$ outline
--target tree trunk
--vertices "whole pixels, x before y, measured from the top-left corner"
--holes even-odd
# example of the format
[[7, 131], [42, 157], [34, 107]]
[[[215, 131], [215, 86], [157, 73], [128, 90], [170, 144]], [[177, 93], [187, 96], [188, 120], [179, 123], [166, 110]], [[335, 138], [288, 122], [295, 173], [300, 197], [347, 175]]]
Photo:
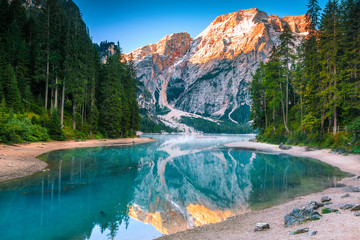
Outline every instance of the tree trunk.
[[73, 116], [72, 125], [74, 130], [76, 130], [76, 105], [73, 101]]
[[275, 122], [275, 106], [273, 106], [273, 115], [272, 113], [273, 117], [273, 130], [272, 134], [276, 131]]
[[50, 35], [49, 31], [50, 25], [50, 10], [48, 7], [47, 24], [47, 52], [46, 56], [47, 60], [46, 73], [46, 81], [45, 98], [45, 109], [49, 108], [48, 107], [48, 95], [49, 77], [50, 65], [49, 48], [50, 48], [49, 44], [50, 40], [49, 41]]
[[81, 113], [81, 127], [83, 127], [84, 117], [84, 113], [85, 103], [82, 104]]
[[289, 95], [288, 97], [289, 93], [289, 77], [288, 75], [290, 74], [287, 74], [287, 78], [286, 89], [286, 98], [285, 103], [286, 101], [285, 105], [286, 103], [286, 123], [288, 122], [288, 118], [289, 104]]
[[64, 105], [65, 99], [64, 101], [65, 95], [65, 82], [63, 82], [62, 93], [61, 108], [61, 127], [62, 129], [64, 127], [63, 123], [64, 113]]
[[303, 130], [303, 108], [302, 97], [302, 93], [300, 93], [300, 106], [301, 120], [300, 126], [301, 130], [302, 133]]
[[285, 114], [284, 103], [282, 99], [281, 101], [282, 109], [283, 115], [282, 113], [283, 117], [283, 120], [284, 126], [286, 130], [287, 134], [288, 133], [290, 132], [287, 126]]
[[55, 85], [55, 96], [54, 103], [54, 107], [57, 111], [58, 107], [58, 78], [56, 74]]
[[333, 134], [334, 136], [337, 132], [337, 108], [336, 103], [337, 99], [336, 92], [337, 83], [336, 76], [336, 65], [334, 71], [335, 76], [334, 85], [334, 121]]
[[326, 99], [326, 97], [324, 97], [324, 105], [322, 110], [321, 119], [321, 137], [322, 137], [325, 131], [324, 129], [325, 121], [325, 116], [326, 112], [325, 110], [326, 106], [325, 108], [327, 102]]
[[264, 98], [264, 107], [265, 121], [265, 128], [266, 130], [268, 126], [267, 123], [268, 123], [267, 118], [267, 109], [266, 102], [266, 98]]
[[[286, 130], [287, 134], [288, 133], [290, 132], [287, 126], [286, 118], [286, 114], [284, 104], [284, 102], [281, 96], [281, 103], [283, 119], [284, 126]], [[282, 85], [280, 81], [280, 92], [282, 89]]]
[[48, 107], [48, 94], [49, 78], [49, 60], [47, 60], [47, 67], [46, 78], [46, 82], [45, 97], [45, 109], [49, 108]]
[[50, 100], [51, 98], [50, 104], [51, 102], [50, 109], [53, 109], [54, 103], [54, 97], [53, 99], [54, 94], [54, 91], [55, 90], [51, 89], [51, 96]]
[[[336, 104], [337, 98], [336, 94], [337, 86], [337, 79], [336, 74], [337, 76], [336, 65], [336, 59], [334, 59], [334, 63], [333, 61], [334, 67], [334, 121], [333, 134], [334, 136], [337, 132], [337, 111], [336, 107], [337, 103]], [[333, 21], [334, 27], [334, 37], [333, 44], [334, 42], [333, 51], [334, 49], [333, 56], [335, 58], [336, 42], [336, 16], [334, 13], [334, 23]]]

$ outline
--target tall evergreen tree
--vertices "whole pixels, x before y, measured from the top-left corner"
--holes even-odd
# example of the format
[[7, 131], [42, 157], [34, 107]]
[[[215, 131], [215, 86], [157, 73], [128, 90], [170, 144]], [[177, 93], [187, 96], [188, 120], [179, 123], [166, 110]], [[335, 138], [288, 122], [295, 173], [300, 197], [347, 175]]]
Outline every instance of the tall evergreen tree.
[[279, 48], [279, 54], [282, 61], [282, 64], [286, 81], [285, 105], [285, 121], [286, 129], [288, 129], [287, 125], [288, 121], [289, 109], [289, 90], [291, 82], [291, 68], [293, 64], [295, 56], [294, 47], [295, 49], [295, 42], [294, 44], [295, 39], [293, 35], [289, 25], [285, 24], [283, 31], [280, 36], [280, 40], [281, 42]]
[[120, 49], [116, 47], [115, 50], [115, 54], [112, 56], [108, 56], [107, 63], [103, 67], [103, 77], [100, 88], [101, 94], [99, 117], [100, 125], [101, 130], [104, 135], [108, 137], [113, 138], [121, 137], [122, 133], [123, 109], [123, 103], [124, 99], [122, 99], [123, 93], [123, 88], [121, 75], [122, 65], [119, 61], [121, 54]]

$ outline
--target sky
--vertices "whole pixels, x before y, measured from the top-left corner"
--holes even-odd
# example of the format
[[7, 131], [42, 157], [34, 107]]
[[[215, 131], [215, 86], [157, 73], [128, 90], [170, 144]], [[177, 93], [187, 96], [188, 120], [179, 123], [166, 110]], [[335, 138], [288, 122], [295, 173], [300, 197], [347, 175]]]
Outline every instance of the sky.
[[[99, 43], [104, 40], [115, 42], [119, 41], [124, 53], [128, 53], [140, 47], [153, 43], [157, 43], [160, 39], [169, 34], [180, 32], [188, 32], [193, 39], [200, 33], [218, 16], [244, 9], [253, 8], [257, 8], [269, 14], [279, 15], [279, 17], [306, 14], [308, 0], [291, 1], [281, 0], [219, 0], [215, 1], [211, 0], [180, 0], [182, 1], [162, 0], [147, 1], [141, 0], [73, 0], [79, 7], [85, 22], [90, 30], [90, 34], [94, 42]], [[319, 4], [323, 9], [328, 0], [319, 0]]]

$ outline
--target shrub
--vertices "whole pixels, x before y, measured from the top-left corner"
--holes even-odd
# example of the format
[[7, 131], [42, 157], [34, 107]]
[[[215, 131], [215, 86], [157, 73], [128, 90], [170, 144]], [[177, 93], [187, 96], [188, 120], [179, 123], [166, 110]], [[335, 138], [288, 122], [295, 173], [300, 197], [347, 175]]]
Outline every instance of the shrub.
[[33, 125], [30, 119], [27, 117], [21, 119], [13, 118], [8, 117], [7, 121], [4, 125], [0, 130], [1, 142], [6, 143], [32, 142], [43, 141], [48, 141], [49, 139], [46, 129], [38, 125]]
[[47, 131], [51, 139], [60, 141], [65, 140], [65, 135], [61, 128], [60, 117], [57, 111], [54, 111], [51, 115], [50, 119], [47, 124]]

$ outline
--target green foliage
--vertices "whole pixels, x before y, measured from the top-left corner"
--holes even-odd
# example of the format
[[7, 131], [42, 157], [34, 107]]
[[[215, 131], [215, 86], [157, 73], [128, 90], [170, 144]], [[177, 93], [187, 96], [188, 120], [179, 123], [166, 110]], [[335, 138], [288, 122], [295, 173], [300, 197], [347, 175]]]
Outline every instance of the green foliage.
[[0, 128], [0, 137], [1, 135], [0, 142], [5, 143], [32, 142], [45, 141], [51, 140], [50, 139], [47, 133], [47, 130], [39, 125], [35, 125], [31, 123], [31, 120], [27, 117], [21, 116], [17, 116], [19, 117], [9, 115], [5, 121], [2, 121]]
[[65, 140], [65, 135], [61, 129], [60, 116], [57, 111], [53, 111], [51, 115], [50, 119], [47, 124], [47, 131], [51, 139], [60, 141]]
[[338, 212], [339, 210], [338, 209], [324, 208], [321, 210], [322, 215], [323, 214], [328, 214], [334, 212]]

